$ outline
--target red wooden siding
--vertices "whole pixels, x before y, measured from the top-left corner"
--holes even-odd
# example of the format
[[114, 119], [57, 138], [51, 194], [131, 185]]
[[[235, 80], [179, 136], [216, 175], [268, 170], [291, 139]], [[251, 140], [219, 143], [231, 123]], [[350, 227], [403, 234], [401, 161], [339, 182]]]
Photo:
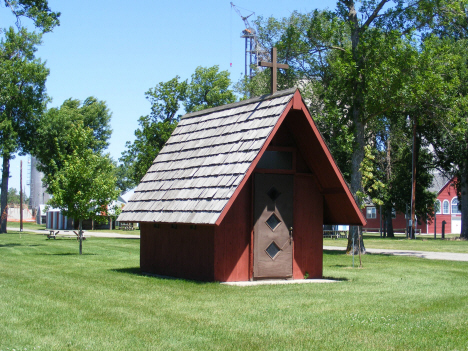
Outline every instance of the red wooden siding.
[[[377, 229], [377, 232], [380, 227], [380, 217], [379, 206], [367, 206], [361, 210], [364, 216], [366, 216], [367, 224], [362, 228], [369, 229]], [[392, 220], [394, 230], [399, 229], [405, 229], [406, 227], [406, 223], [405, 214], [400, 212], [397, 212], [396, 216], [397, 217]], [[366, 214], [367, 208], [368, 207], [375, 207], [376, 209], [376, 218], [367, 218]], [[421, 228], [420, 224], [417, 228]], [[383, 227], [384, 223], [382, 223]]]
[[311, 175], [303, 175], [295, 174], [294, 193], [294, 225], [293, 229], [294, 247], [293, 274], [293, 279], [303, 279], [306, 273], [312, 278], [322, 278], [323, 240], [323, 197], [320, 193]]
[[300, 111], [291, 110], [284, 122], [295, 138], [298, 149], [302, 151], [303, 157], [313, 174], [320, 191], [324, 196], [324, 224], [348, 224], [365, 225], [365, 218], [360, 214], [359, 210], [344, 180], [338, 176], [340, 172], [321, 136], [306, 109]]
[[159, 228], [155, 228], [153, 223], [140, 223], [140, 231], [141, 235], [140, 246], [140, 266], [142, 272], [197, 280], [210, 281], [214, 281], [213, 252], [213, 248], [214, 226], [202, 225], [197, 225], [195, 229], [191, 229], [191, 225], [184, 225], [178, 224], [176, 230], [171, 224], [165, 223], [160, 223]]
[[[437, 234], [441, 235], [442, 231], [442, 223], [445, 219], [446, 222], [445, 229], [445, 234], [452, 233], [452, 218], [461, 218], [461, 214], [452, 214], [452, 202], [453, 198], [457, 197], [456, 189], [455, 188], [454, 183], [457, 179], [455, 178], [443, 187], [436, 198], [440, 201], [440, 212], [437, 216], [436, 225], [437, 223]], [[444, 215], [443, 210], [443, 203], [446, 199], [449, 203], [449, 213]], [[428, 224], [428, 233], [433, 235], [434, 231], [434, 221]]]
[[252, 196], [251, 191], [251, 177], [239, 194], [228, 212], [219, 226], [215, 227], [214, 240], [214, 277], [215, 281], [247, 281], [250, 277], [250, 254], [251, 232], [252, 228], [251, 209]]
[[[367, 224], [362, 228], [378, 232], [380, 227], [380, 219], [379, 206], [367, 206], [361, 210], [364, 216], [366, 216]], [[406, 227], [406, 223], [405, 214], [400, 212], [397, 212], [395, 217], [392, 221], [394, 231], [398, 233], [404, 232]], [[368, 207], [376, 207], [376, 218], [367, 218], [366, 212]], [[427, 233], [427, 226], [426, 222], [422, 221], [416, 225], [416, 229], [421, 230], [421, 234]], [[382, 227], [385, 225], [382, 223]], [[383, 217], [382, 220], [383, 222]]]

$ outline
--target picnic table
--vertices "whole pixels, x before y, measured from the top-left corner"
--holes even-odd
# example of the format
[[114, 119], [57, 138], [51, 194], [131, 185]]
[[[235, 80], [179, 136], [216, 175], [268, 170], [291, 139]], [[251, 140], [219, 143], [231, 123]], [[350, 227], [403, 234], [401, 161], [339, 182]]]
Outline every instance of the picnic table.
[[[53, 238], [55, 240], [58, 234], [61, 234], [62, 237], [75, 237], [70, 233], [73, 233], [76, 237], [78, 241], [79, 239], [79, 234], [77, 231], [61, 230], [49, 230], [49, 234], [47, 236], [48, 240], [49, 239]], [[83, 240], [86, 240], [86, 237], [84, 237], [84, 230], [83, 232]]]
[[326, 238], [331, 238], [335, 239], [346, 238], [348, 237], [348, 231], [346, 230], [323, 230], [323, 237]]
[[135, 228], [133, 227], [133, 223], [123, 223], [120, 225], [120, 229], [123, 230], [134, 230]]

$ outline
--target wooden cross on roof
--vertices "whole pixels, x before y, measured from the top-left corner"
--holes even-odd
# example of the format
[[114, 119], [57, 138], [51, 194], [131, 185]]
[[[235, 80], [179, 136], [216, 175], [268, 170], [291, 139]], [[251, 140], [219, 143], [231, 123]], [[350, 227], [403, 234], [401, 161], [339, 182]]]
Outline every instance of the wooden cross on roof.
[[290, 65], [277, 63], [277, 51], [276, 47], [272, 47], [271, 52], [272, 62], [268, 62], [260, 61], [258, 65], [263, 67], [267, 67], [271, 68], [271, 94], [275, 93], [277, 90], [277, 68], [288, 69]]

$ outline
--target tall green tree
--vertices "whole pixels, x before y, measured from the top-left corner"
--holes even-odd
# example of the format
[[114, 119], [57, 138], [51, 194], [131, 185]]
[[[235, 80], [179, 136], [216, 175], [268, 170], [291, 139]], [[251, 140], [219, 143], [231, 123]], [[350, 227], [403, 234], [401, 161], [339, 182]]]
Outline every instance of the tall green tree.
[[459, 199], [459, 204], [461, 211], [462, 220], [461, 237], [468, 239], [468, 111], [468, 39], [459, 39], [453, 42], [453, 51], [458, 54], [458, 60], [454, 59], [453, 61], [457, 61], [458, 83], [453, 95], [453, 101], [452, 108], [447, 111], [447, 117], [443, 123], [437, 120], [433, 120], [433, 127], [429, 130], [428, 139], [432, 143], [437, 160], [438, 167], [446, 173], [457, 178], [456, 186]]
[[[396, 125], [390, 124], [385, 132], [377, 135], [374, 147], [366, 146], [366, 155], [362, 167], [364, 193], [371, 198], [374, 203], [381, 206], [387, 237], [394, 237], [392, 215], [394, 211], [406, 214], [410, 214], [412, 175], [411, 171], [413, 147], [412, 129], [406, 126], [410, 123], [402, 118], [394, 121], [404, 125]], [[420, 150], [416, 166], [416, 201], [415, 206], [417, 222], [421, 225], [432, 218], [434, 211], [433, 205], [435, 200], [435, 195], [427, 190], [431, 185], [433, 177], [434, 158], [420, 132], [418, 132], [416, 143]]]
[[61, 167], [51, 175], [49, 174], [47, 180], [48, 189], [53, 196], [49, 201], [50, 205], [61, 210], [63, 214], [79, 222], [79, 254], [82, 255], [82, 247], [83, 235], [82, 224], [83, 220], [90, 218], [98, 221], [108, 216], [109, 207], [112, 201], [117, 199], [120, 191], [116, 185], [115, 169], [109, 155], [104, 155], [99, 151], [95, 151], [89, 147], [95, 137], [91, 128], [83, 126], [83, 122], [79, 121], [69, 130], [68, 139], [71, 152], [58, 154]]
[[43, 181], [52, 197], [48, 204], [60, 209], [65, 215], [79, 222], [80, 255], [82, 251], [82, 220], [90, 218], [99, 221], [107, 216], [110, 203], [117, 198], [119, 191], [117, 184], [115, 164], [108, 155], [104, 153], [111, 135], [110, 123], [111, 115], [106, 103], [90, 96], [82, 102], [75, 99], [68, 99], [58, 108], [51, 108], [43, 116], [40, 127], [37, 131], [35, 146], [33, 151], [39, 162], [38, 169], [44, 173]]
[[437, 124], [433, 130], [433, 134], [430, 138], [433, 144], [435, 152], [438, 158], [438, 166], [446, 173], [457, 177], [456, 185], [458, 194], [462, 220], [461, 237], [468, 239], [468, 122], [468, 24], [468, 6], [462, 6], [461, 11], [465, 14], [435, 29], [435, 34], [451, 43], [452, 51], [457, 54], [459, 59], [452, 61], [456, 61], [459, 84], [454, 94], [456, 98], [451, 109], [449, 116], [444, 123]]
[[[6, 233], [7, 213], [6, 209], [10, 160], [14, 157], [15, 153], [25, 153], [30, 151], [32, 139], [38, 126], [40, 117], [43, 111], [48, 98], [45, 89], [45, 82], [49, 72], [44, 63], [35, 57], [36, 48], [41, 42], [41, 35], [46, 32], [50, 32], [55, 26], [59, 25], [59, 14], [50, 10], [47, 0], [4, 0], [5, 7], [9, 9], [16, 19], [16, 30], [12, 27], [1, 30], [0, 51], [0, 153], [3, 160], [2, 164], [1, 205], [2, 220], [0, 226], [0, 233]], [[39, 30], [40, 34], [30, 33], [23, 27], [21, 21], [24, 17], [33, 21], [35, 28]]]
[[[435, 27], [441, 26], [450, 19], [461, 15], [460, 5], [467, 2], [450, 0], [434, 2], [430, 0], [408, 3], [399, 1], [393, 2], [388, 0], [357, 2], [350, 0], [339, 0], [335, 11], [314, 11], [309, 14], [294, 13], [288, 18], [277, 20], [273, 18], [259, 21], [259, 35], [265, 47], [277, 46], [279, 57], [292, 68], [281, 78], [286, 85], [294, 84], [302, 87], [311, 98], [312, 111], [321, 111], [325, 119], [330, 112], [332, 116], [342, 115], [341, 121], [348, 129], [352, 136], [352, 145], [349, 166], [350, 186], [354, 195], [362, 191], [362, 179], [361, 166], [373, 125], [394, 106], [399, 106], [401, 111], [405, 111], [407, 107], [402, 91], [412, 72], [405, 68], [403, 57], [412, 51], [405, 49], [409, 46], [418, 47], [418, 41], [408, 42], [408, 37], [415, 33], [427, 34]], [[349, 236], [348, 251], [350, 250], [352, 241], [360, 240], [362, 253], [366, 251], [358, 228], [352, 228], [352, 235]]]
[[44, 173], [44, 180], [45, 184], [49, 184], [49, 178], [54, 176], [63, 166], [63, 159], [62, 155], [74, 153], [74, 146], [69, 139], [69, 135], [79, 123], [92, 131], [93, 137], [85, 139], [89, 144], [86, 146], [94, 152], [102, 152], [108, 147], [110, 138], [112, 131], [110, 126], [110, 122], [112, 114], [104, 101], [100, 101], [94, 97], [88, 97], [82, 102], [76, 99], [68, 99], [58, 108], [51, 108], [45, 113], [37, 130], [36, 135], [33, 152], [36, 156], [39, 162], [37, 168]]
[[119, 184], [126, 190], [136, 186], [147, 171], [177, 125], [183, 108], [187, 113], [201, 110], [234, 102], [236, 98], [230, 87], [231, 83], [228, 71], [220, 71], [217, 65], [209, 68], [197, 67], [190, 81], [181, 81], [179, 75], [166, 82], [161, 82], [145, 93], [151, 104], [151, 114], [139, 118], [140, 127], [135, 132], [135, 141], [126, 143], [126, 149], [119, 160], [121, 163], [118, 168]]
[[[29, 153], [47, 98], [45, 87], [45, 82], [49, 72], [44, 63], [34, 57], [36, 46], [41, 41], [37, 35], [29, 33], [24, 29], [17, 32], [10, 28], [0, 42], [0, 152], [3, 160], [2, 167], [2, 181], [1, 212], [4, 213], [7, 202], [7, 197], [10, 161], [17, 152], [24, 153]], [[6, 216], [3, 216], [0, 229], [0, 233], [6, 233]]]
[[[383, 201], [383, 208], [387, 222], [388, 231], [392, 236], [391, 217], [392, 209], [406, 213], [408, 204], [413, 204], [415, 214], [419, 222], [433, 218], [433, 195], [425, 190], [430, 187], [434, 165], [433, 153], [429, 152], [428, 137], [436, 125], [444, 125], [455, 102], [455, 92], [458, 82], [455, 63], [458, 58], [451, 50], [450, 43], [428, 34], [418, 46], [414, 45], [413, 41], [405, 40], [402, 46], [394, 47], [393, 52], [404, 58], [391, 68], [398, 70], [400, 76], [396, 96], [386, 111], [369, 125], [368, 129], [375, 138], [375, 153], [381, 156], [376, 158], [379, 162], [375, 163], [375, 175], [379, 175], [385, 186], [375, 195]], [[407, 187], [413, 180], [415, 189], [415, 199], [411, 199], [412, 189]], [[415, 162], [415, 177], [411, 178], [412, 160], [413, 154]], [[368, 188], [369, 195], [373, 192], [373, 188]], [[379, 76], [386, 78], [385, 74]]]

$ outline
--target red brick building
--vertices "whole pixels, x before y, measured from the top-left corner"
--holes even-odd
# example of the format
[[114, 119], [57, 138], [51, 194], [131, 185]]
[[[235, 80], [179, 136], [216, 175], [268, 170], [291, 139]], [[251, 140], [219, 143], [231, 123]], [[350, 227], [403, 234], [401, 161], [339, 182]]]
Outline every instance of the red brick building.
[[[372, 203], [369, 203], [361, 210], [366, 219], [367, 223], [363, 228], [367, 231], [372, 232], [379, 232], [381, 226], [384, 226], [383, 219], [383, 215], [381, 219], [380, 208]], [[404, 213], [398, 212], [393, 212], [393, 218], [392, 223], [394, 232], [398, 233], [405, 232], [406, 227], [407, 225]], [[417, 224], [417, 229], [423, 229], [422, 233], [425, 233], [426, 227], [425, 223], [424, 222], [422, 226]]]
[[[444, 176], [440, 173], [436, 173], [432, 184], [429, 190], [437, 194], [436, 207], [436, 220], [428, 223], [424, 222], [416, 225], [416, 229], [419, 229], [418, 233], [425, 234], [434, 234], [434, 222], [436, 222], [437, 229], [437, 234], [441, 235], [442, 229], [442, 222], [445, 221], [445, 233], [461, 234], [461, 212], [458, 205], [458, 200], [455, 186], [456, 178], [449, 178]], [[379, 207], [372, 204], [367, 204], [362, 212], [368, 222], [363, 228], [368, 231], [378, 232], [380, 228], [380, 218]], [[394, 213], [393, 226], [395, 232], [404, 232], [406, 225], [405, 213], [398, 212]]]

